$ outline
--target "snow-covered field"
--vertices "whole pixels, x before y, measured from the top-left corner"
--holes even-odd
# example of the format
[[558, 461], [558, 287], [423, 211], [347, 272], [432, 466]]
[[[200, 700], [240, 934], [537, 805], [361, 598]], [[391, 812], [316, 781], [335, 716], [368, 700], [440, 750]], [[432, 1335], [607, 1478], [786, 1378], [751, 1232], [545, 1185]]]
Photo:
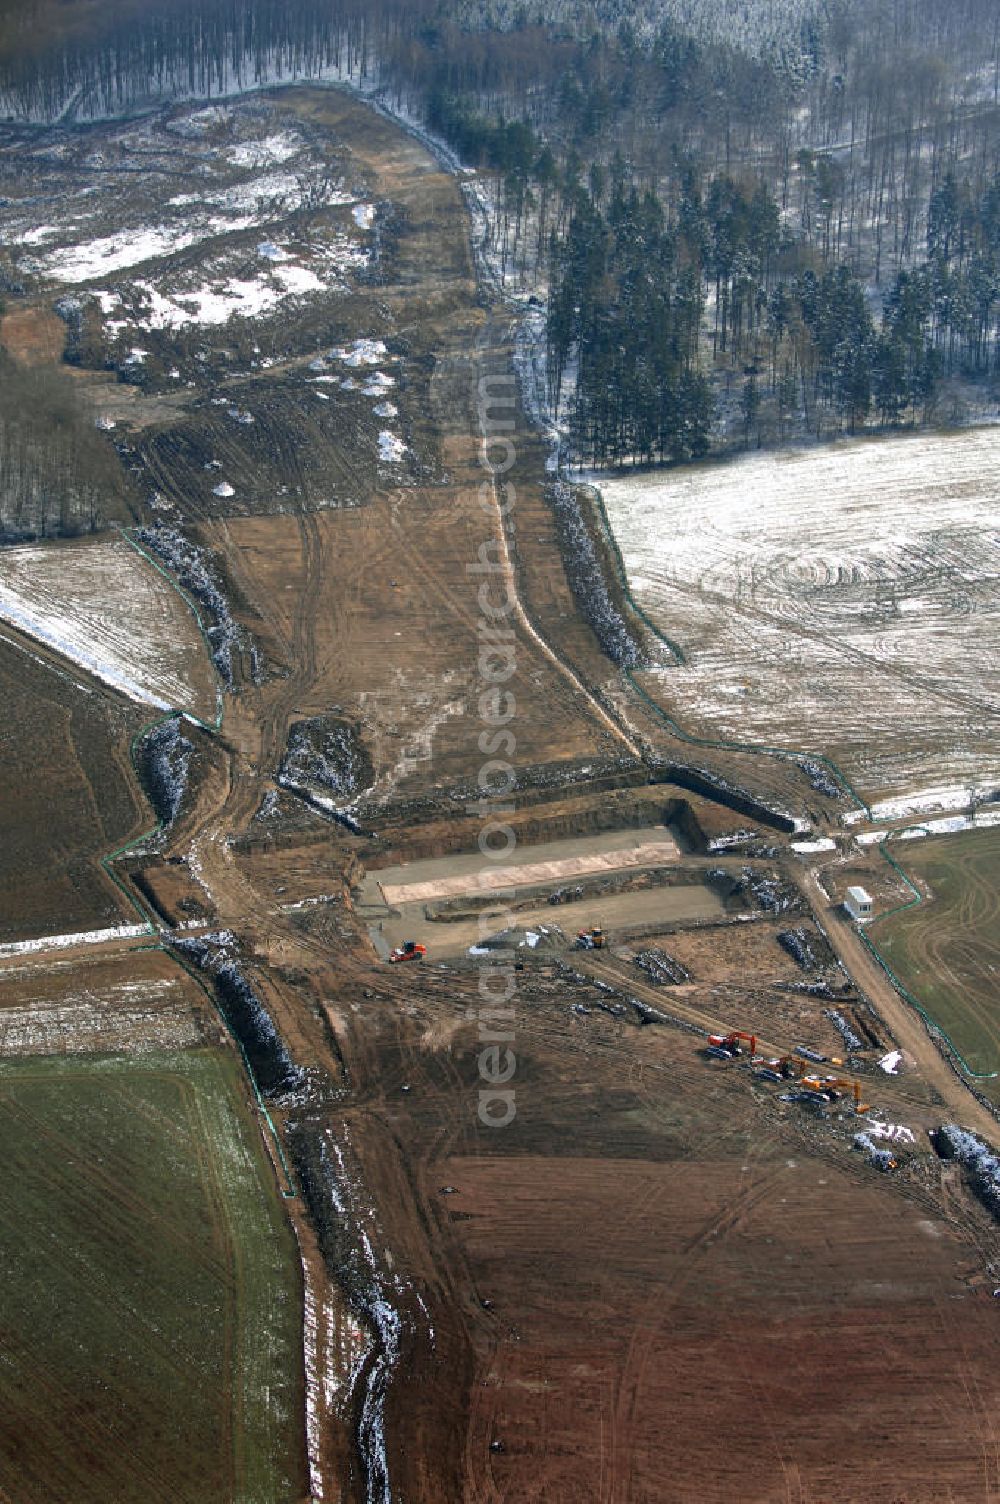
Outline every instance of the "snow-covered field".
[[115, 940], [133, 939], [150, 934], [150, 928], [144, 924], [136, 925], [123, 925], [96, 930], [49, 935], [29, 940], [0, 944], [0, 959], [21, 956], [35, 955], [50, 951], [74, 948], [78, 946], [103, 944]]
[[8, 622], [138, 702], [164, 709], [183, 709], [207, 719], [215, 714], [215, 688], [207, 650], [193, 615], [173, 587], [123, 538], [103, 538], [68, 544], [49, 543], [0, 550], [0, 620]]
[[800, 749], [832, 749], [868, 794], [903, 794], [936, 782], [973, 783], [1000, 776], [1000, 664], [996, 649], [1000, 628], [1000, 504], [995, 479], [1000, 463], [1000, 428], [941, 435], [902, 436], [658, 474], [596, 476], [637, 602], [683, 650], [688, 662], [678, 668], [667, 657], [655, 672], [659, 693], [684, 724], [705, 735]]

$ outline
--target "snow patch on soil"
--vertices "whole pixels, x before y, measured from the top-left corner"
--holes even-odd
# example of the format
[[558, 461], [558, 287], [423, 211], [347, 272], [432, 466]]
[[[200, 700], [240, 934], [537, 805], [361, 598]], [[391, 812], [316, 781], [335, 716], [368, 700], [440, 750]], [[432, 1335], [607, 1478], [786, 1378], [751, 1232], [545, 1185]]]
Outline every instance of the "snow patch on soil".
[[357, 368], [366, 365], [376, 365], [388, 356], [387, 348], [382, 340], [366, 338], [355, 340], [350, 348], [339, 348], [331, 351], [331, 358], [338, 360], [349, 366]]
[[205, 709], [204, 645], [195, 621], [170, 585], [127, 543], [120, 539], [104, 539], [82, 545], [32, 545], [0, 551], [0, 616], [135, 701], [162, 709]]
[[237, 166], [245, 168], [258, 168], [272, 164], [282, 164], [298, 154], [304, 148], [301, 138], [289, 131], [270, 135], [262, 140], [246, 142], [227, 148], [225, 155], [230, 162]]
[[124, 925], [97, 930], [47, 936], [25, 941], [0, 944], [0, 958], [42, 953], [85, 945], [101, 944], [111, 941], [137, 938], [150, 934], [149, 925]]
[[262, 317], [280, 307], [289, 297], [343, 290], [347, 275], [366, 263], [364, 255], [342, 238], [324, 248], [322, 274], [292, 260], [290, 256], [272, 246], [273, 254], [261, 253], [268, 266], [257, 277], [221, 276], [204, 285], [200, 277], [194, 279], [195, 284], [166, 294], [148, 280], [137, 278], [127, 307], [119, 293], [101, 289], [95, 293], [106, 316], [117, 315], [107, 326], [112, 334], [132, 323], [147, 329], [176, 330], [192, 326], [220, 326], [234, 316], [251, 319]]
[[916, 1142], [914, 1132], [904, 1125], [885, 1123], [869, 1119], [866, 1128], [871, 1137], [886, 1139], [890, 1142], [912, 1144]]
[[186, 249], [215, 232], [209, 227], [202, 231], [162, 225], [123, 231], [117, 234], [54, 251], [38, 260], [38, 270], [45, 276], [64, 283], [79, 284], [110, 275], [118, 271]]
[[961, 816], [942, 817], [924, 822], [919, 826], [908, 828], [898, 834], [898, 840], [914, 840], [935, 835], [963, 833], [973, 830], [1000, 826], [1000, 811], [993, 810], [977, 813], [975, 817]]
[[29, 1005], [0, 1010], [0, 1056], [68, 1055], [124, 1049], [130, 1056], [156, 1050], [188, 1048], [199, 1044], [203, 1036], [195, 1014], [183, 997], [177, 979], [160, 979], [139, 983], [119, 983], [49, 998], [34, 999]]
[[398, 464], [402, 462], [408, 452], [405, 444], [389, 430], [381, 430], [378, 437], [379, 458], [380, 462], [388, 464]]
[[[871, 805], [871, 818], [875, 820], [893, 820], [912, 815], [962, 809], [968, 806], [970, 801], [970, 785], [957, 785], [937, 786], [876, 802]], [[844, 824], [854, 824], [865, 818], [864, 811], [856, 810], [844, 816]]]

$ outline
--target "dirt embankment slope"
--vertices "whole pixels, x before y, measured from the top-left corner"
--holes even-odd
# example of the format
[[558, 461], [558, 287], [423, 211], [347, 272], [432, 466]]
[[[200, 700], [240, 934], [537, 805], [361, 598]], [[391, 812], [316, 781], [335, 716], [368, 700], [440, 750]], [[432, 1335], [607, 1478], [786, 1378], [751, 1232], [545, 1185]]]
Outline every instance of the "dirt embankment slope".
[[[997, 1241], [988, 1223], [964, 1200], [960, 1214], [928, 1156], [895, 1188], [851, 1153], [851, 1122], [823, 1130], [734, 1077], [708, 1073], [691, 1034], [640, 1026], [587, 981], [526, 980], [517, 1004], [518, 1120], [506, 1134], [478, 1124], [474, 977], [431, 968], [402, 975], [376, 964], [336, 883], [351, 838], [298, 846], [277, 827], [271, 852], [233, 847], [267, 788], [289, 719], [335, 704], [368, 718], [385, 820], [401, 829], [411, 802], [432, 813], [444, 844], [449, 820], [438, 793], [477, 772], [476, 723], [442, 709], [468, 697], [469, 681], [445, 679], [474, 641], [475, 607], [462, 573], [482, 534], [480, 513], [461, 499], [478, 476], [473, 404], [478, 349], [495, 372], [510, 355], [494, 320], [485, 347], [469, 270], [439, 338], [432, 410], [454, 484], [376, 495], [361, 513], [312, 519], [227, 521], [212, 532], [287, 677], [241, 698], [226, 727], [238, 752], [225, 798], [197, 838], [202, 874], [225, 921], [251, 930], [275, 1015], [298, 1057], [322, 1062], [347, 1093], [327, 1124], [343, 1144], [373, 1204], [380, 1264], [394, 1270], [404, 1335], [388, 1398], [389, 1467], [396, 1486], [411, 1500], [644, 1499], [937, 1498], [941, 1487], [984, 1501], [998, 1484], [988, 1397], [995, 1394], [983, 1272]], [[537, 449], [521, 426], [518, 530], [517, 577], [534, 630], [519, 627], [518, 741], [533, 764], [591, 756], [619, 740], [577, 687], [583, 681], [608, 715], [621, 703], [619, 678], [580, 623], [548, 528]], [[435, 178], [433, 219], [415, 211], [432, 173], [416, 145], [391, 141], [395, 193], [412, 196], [411, 236], [401, 238], [399, 283], [386, 291], [398, 318], [407, 319], [414, 285], [438, 262], [454, 267], [465, 220], [455, 185]], [[326, 1457], [350, 1470], [353, 1416], [327, 1414]], [[737, 986], [711, 1008], [712, 977], [683, 1005], [695, 1024], [732, 1013]], [[627, 704], [621, 726], [668, 746], [639, 705]], [[278, 889], [334, 895], [296, 918]], [[755, 782], [758, 762], [719, 759], [733, 781]], [[769, 797], [788, 797], [798, 773], [764, 777]], [[885, 1085], [903, 1122], [923, 1099]], [[373, 171], [393, 129], [381, 122], [371, 148]], [[959, 1417], [938, 1404], [943, 1391], [964, 1394]], [[769, 974], [747, 966], [746, 985], [764, 990]]]
[[[414, 1504], [488, 1500], [723, 1501], [990, 1499], [1000, 1487], [994, 1420], [998, 1390], [989, 1267], [1000, 1255], [995, 1228], [920, 1142], [893, 1179], [881, 1177], [851, 1145], [857, 1122], [839, 1106], [821, 1115], [698, 1051], [705, 1026], [759, 1022], [760, 1037], [790, 1045], [805, 1017], [829, 1054], [839, 1041], [822, 1003], [795, 987], [771, 926], [732, 923], [690, 945], [692, 978], [676, 1006], [617, 955], [574, 977], [544, 962], [519, 974], [513, 1017], [517, 1118], [501, 1131], [479, 1121], [480, 996], [474, 971], [463, 967], [379, 965], [354, 907], [357, 868], [473, 847], [466, 806], [482, 763], [477, 715], [478, 581], [466, 571], [485, 539], [501, 544], [495, 494], [479, 500], [480, 378], [511, 373], [511, 318], [479, 303], [460, 188], [414, 140], [345, 96], [304, 90], [281, 100], [358, 157], [397, 225], [378, 286], [357, 292], [343, 336], [396, 342], [396, 389], [403, 410], [413, 382], [407, 441], [439, 466], [421, 477], [362, 473], [358, 506], [193, 506], [185, 520], [215, 552], [241, 619], [260, 647], [261, 674], [227, 702], [222, 733], [167, 847], [216, 924], [240, 935], [247, 974], [307, 1078], [303, 1101], [274, 1108], [295, 1160], [298, 1196], [288, 1204], [304, 1254], [310, 1293], [311, 1460], [347, 1504], [395, 1493]], [[577, 614], [545, 495], [542, 450], [517, 410], [516, 523], [503, 534], [505, 579], [517, 581], [516, 760], [531, 831], [595, 831], [612, 782], [645, 776], [633, 747], [679, 759], [681, 745], [629, 689]], [[275, 786], [292, 725], [322, 715], [361, 727], [375, 782], [358, 805], [374, 835], [348, 833]], [[715, 770], [796, 809], [813, 795], [790, 765], [718, 754]], [[924, 1129], [945, 1086], [918, 1075], [878, 1083], [878, 1104], [894, 1122]], [[716, 811], [712, 833], [744, 823], [733, 808]], [[757, 837], [757, 864], [782, 865], [768, 854], [778, 835]], [[680, 1026], [646, 1022], [632, 995]]]

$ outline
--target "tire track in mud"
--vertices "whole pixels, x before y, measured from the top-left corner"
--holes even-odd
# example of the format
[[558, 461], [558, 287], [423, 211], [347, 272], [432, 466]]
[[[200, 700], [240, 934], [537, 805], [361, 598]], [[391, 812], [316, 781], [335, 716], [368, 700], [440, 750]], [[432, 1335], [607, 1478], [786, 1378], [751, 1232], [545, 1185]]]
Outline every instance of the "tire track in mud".
[[[629, 1504], [632, 1497], [631, 1480], [628, 1468], [615, 1465], [620, 1450], [627, 1460], [630, 1451], [628, 1433], [637, 1416], [645, 1372], [660, 1343], [662, 1330], [709, 1256], [720, 1242], [743, 1226], [760, 1204], [768, 1198], [781, 1173], [780, 1167], [776, 1167], [749, 1185], [707, 1219], [678, 1253], [683, 1262], [683, 1271], [674, 1279], [666, 1293], [660, 1288], [654, 1292], [633, 1324], [632, 1335], [618, 1379], [612, 1413], [612, 1462], [610, 1485], [600, 1504]], [[785, 1466], [779, 1450], [779, 1464]]]
[[[225, 845], [226, 837], [245, 824], [267, 779], [266, 768], [276, 767], [284, 745], [289, 718], [302, 707], [317, 678], [316, 612], [322, 601], [324, 543], [314, 516], [303, 512], [297, 519], [302, 545], [304, 582], [285, 641], [292, 675], [275, 690], [258, 694], [255, 707], [260, 711], [258, 772], [230, 779], [225, 798], [210, 826], [203, 827], [212, 856], [210, 874], [214, 886], [225, 893], [226, 909], [246, 923], [261, 912], [261, 895], [249, 880], [237, 872]], [[496, 507], [495, 525], [503, 566], [503, 576], [515, 602], [515, 615], [523, 635], [556, 672], [569, 701], [586, 705], [591, 715], [635, 757], [644, 757], [638, 742], [534, 625], [521, 591], [499, 485], [494, 488]], [[655, 1334], [669, 1314], [649, 1304], [640, 1328], [633, 1331], [628, 1358], [618, 1383], [616, 1428], [626, 1428], [634, 1415], [643, 1376], [655, 1346]], [[730, 1234], [757, 1204], [750, 1187], [733, 1210], [708, 1221], [695, 1237], [688, 1252], [692, 1272], [674, 1287], [679, 1300], [698, 1266], [706, 1258], [715, 1240]], [[476, 613], [461, 608], [444, 580], [424, 565], [420, 576], [475, 634]], [[385, 1103], [385, 1094], [377, 1082], [378, 1052], [373, 1048], [362, 1072], [376, 1107]], [[669, 1015], [670, 1007], [657, 992], [649, 994], [609, 972], [616, 989], [642, 996]], [[408, 984], [379, 976], [379, 991], [391, 1000], [406, 1005]], [[293, 939], [297, 952], [308, 951], [319, 961], [327, 961], [329, 947], [294, 932]], [[285, 939], [291, 934], [291, 925], [271, 913], [261, 927]], [[627, 1479], [619, 1466], [612, 1469], [614, 1500], [626, 1499]], [[371, 981], [372, 967], [359, 961], [340, 974]], [[457, 1121], [442, 1128], [436, 1144], [442, 1146], [456, 1135]], [[693, 1008], [690, 1021], [704, 1028], [704, 1018]], [[289, 472], [296, 471], [295, 455], [289, 455]], [[345, 610], [339, 624], [345, 627], [348, 614]], [[493, 1486], [490, 1498], [499, 1498]]]
[[[624, 997], [635, 996], [653, 1008], [668, 1024], [679, 1021], [707, 1034], [711, 1032], [728, 1032], [732, 1026], [709, 1014], [701, 1008], [668, 995], [673, 989], [656, 989], [642, 982], [623, 975], [610, 964], [591, 959], [586, 951], [573, 956], [570, 964], [573, 969], [613, 987], [615, 991]], [[771, 1053], [780, 1052], [781, 1047], [758, 1036], [758, 1049]]]
[[[574, 697], [585, 704], [593, 717], [640, 762], [645, 761], [643, 751], [636, 739], [603, 704], [594, 692], [534, 625], [523, 597], [512, 553], [510, 507], [504, 504], [505, 486], [499, 474], [492, 474], [495, 509], [493, 523], [496, 541], [499, 546], [503, 582], [514, 609], [514, 615], [525, 635], [570, 688]], [[480, 358], [484, 372], [494, 351], [494, 342], [504, 334], [496, 328], [497, 314], [491, 310], [484, 334], [485, 348]], [[480, 410], [480, 433], [483, 440], [489, 438], [484, 411]]]

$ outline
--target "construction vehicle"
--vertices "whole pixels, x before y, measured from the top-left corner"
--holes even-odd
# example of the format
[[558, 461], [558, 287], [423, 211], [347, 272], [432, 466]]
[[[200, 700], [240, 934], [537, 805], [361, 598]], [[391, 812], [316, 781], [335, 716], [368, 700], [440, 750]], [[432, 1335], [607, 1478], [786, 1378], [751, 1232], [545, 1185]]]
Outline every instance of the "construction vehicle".
[[576, 947], [584, 949], [603, 949], [606, 943], [603, 929], [598, 925], [579, 931], [576, 941]]
[[869, 1105], [861, 1103], [861, 1084], [856, 1079], [840, 1078], [824, 1078], [804, 1076], [800, 1083], [802, 1087], [819, 1095], [830, 1101], [837, 1101], [845, 1090], [853, 1094], [855, 1114], [861, 1115], [869, 1111]]
[[426, 954], [426, 946], [417, 942], [410, 940], [391, 952], [388, 959], [390, 963], [396, 963], [412, 961], [422, 962]]
[[719, 1034], [709, 1034], [708, 1039], [709, 1048], [714, 1051], [720, 1051], [732, 1058], [743, 1053], [739, 1041], [749, 1041], [751, 1058], [756, 1054], [756, 1036], [742, 1031], [733, 1031], [725, 1035]]
[[796, 1053], [790, 1053], [779, 1057], [771, 1059], [766, 1062], [767, 1066], [778, 1073], [781, 1078], [787, 1080], [800, 1078], [804, 1075], [808, 1062]]

